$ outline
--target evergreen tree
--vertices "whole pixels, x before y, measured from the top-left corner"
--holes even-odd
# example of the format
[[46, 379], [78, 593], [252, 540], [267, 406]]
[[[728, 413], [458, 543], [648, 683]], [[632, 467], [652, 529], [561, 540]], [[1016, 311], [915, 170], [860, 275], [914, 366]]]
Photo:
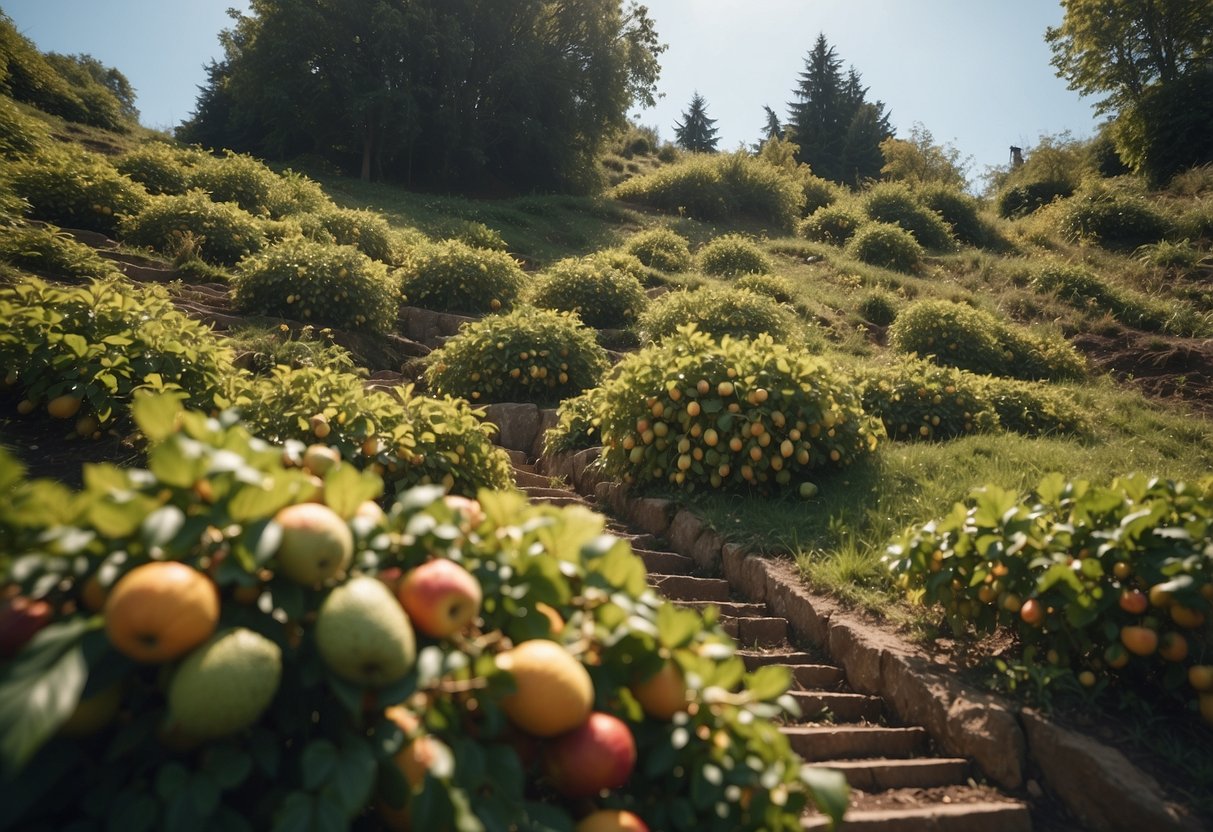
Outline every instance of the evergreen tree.
[[771, 139], [782, 138], [784, 133], [783, 127], [777, 114], [771, 107], [764, 105], [765, 123], [762, 132], [762, 136], [759, 144], [760, 146]]
[[715, 126], [716, 120], [706, 117], [706, 99], [696, 91], [693, 96], [689, 110], [682, 114], [682, 122], [676, 124], [675, 128], [676, 144], [684, 150], [707, 153], [716, 152], [719, 139]]

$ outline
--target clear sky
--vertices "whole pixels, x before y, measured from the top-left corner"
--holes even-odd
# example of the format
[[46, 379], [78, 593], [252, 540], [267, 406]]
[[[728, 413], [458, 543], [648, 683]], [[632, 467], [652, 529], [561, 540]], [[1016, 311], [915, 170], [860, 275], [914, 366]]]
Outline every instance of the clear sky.
[[[707, 98], [709, 116], [716, 119], [724, 149], [757, 140], [766, 103], [783, 116], [806, 54], [821, 31], [847, 66], [854, 65], [869, 88], [869, 98], [884, 101], [898, 131], [904, 135], [916, 121], [928, 128], [938, 142], [950, 142], [975, 161], [969, 175], [977, 178], [988, 165], [1006, 164], [1009, 145], [1031, 146], [1042, 133], [1072, 132], [1078, 138], [1090, 136], [1098, 125], [1089, 100], [1081, 98], [1055, 76], [1043, 38], [1045, 28], [1061, 22], [1062, 11], [1058, 0], [711, 0], [644, 0], [668, 49], [663, 56], [658, 107], [636, 113], [642, 123], [657, 127], [663, 139], [673, 139], [673, 126], [697, 89]], [[0, 0], [0, 6], [43, 51], [89, 54], [125, 73], [136, 90], [143, 123], [165, 129], [190, 116], [198, 85], [204, 82], [203, 65], [220, 54], [217, 33], [228, 24], [227, 7], [247, 8], [246, 0]]]

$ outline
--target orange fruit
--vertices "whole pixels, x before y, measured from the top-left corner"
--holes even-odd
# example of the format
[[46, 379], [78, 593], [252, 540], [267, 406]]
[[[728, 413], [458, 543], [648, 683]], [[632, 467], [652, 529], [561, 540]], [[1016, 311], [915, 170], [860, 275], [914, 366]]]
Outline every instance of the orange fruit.
[[1213, 666], [1209, 665], [1194, 665], [1188, 668], [1188, 680], [1191, 686], [1198, 691], [1205, 692], [1213, 692]]
[[1195, 629], [1200, 627], [1204, 624], [1206, 617], [1204, 613], [1181, 604], [1175, 603], [1170, 608], [1170, 614], [1174, 622], [1185, 629]]
[[552, 737], [580, 726], [589, 717], [594, 699], [593, 684], [588, 672], [583, 665], [560, 645], [549, 640], [538, 639], [524, 642], [497, 656], [497, 666], [512, 675], [516, 686], [515, 692], [504, 697], [500, 703], [507, 716], [517, 727], [534, 736]]
[[79, 410], [83, 402], [83, 398], [69, 394], [65, 394], [48, 401], [47, 410], [50, 416], [59, 419], [68, 419], [74, 417]]
[[1124, 561], [1119, 561], [1113, 565], [1113, 573], [1116, 578], [1120, 580], [1126, 580], [1132, 573], [1132, 569], [1129, 563]]
[[1145, 613], [1149, 605], [1149, 600], [1145, 594], [1137, 590], [1127, 590], [1121, 594], [1119, 601], [1119, 605], [1121, 609], [1133, 615], [1141, 615]]
[[1154, 653], [1158, 647], [1158, 633], [1152, 629], [1140, 626], [1126, 626], [1121, 629], [1120, 635], [1122, 643], [1132, 653], [1139, 656], [1148, 656]]
[[1169, 606], [1171, 599], [1170, 593], [1162, 588], [1161, 585], [1155, 585], [1149, 589], [1149, 601], [1152, 606], [1163, 608]]
[[[403, 707], [395, 706], [385, 710], [385, 716], [399, 727], [406, 737], [400, 749], [394, 756], [392, 761], [408, 785], [410, 794], [416, 794], [420, 789], [428, 772], [441, 752], [441, 743], [431, 736], [425, 735], [410, 738], [417, 730], [420, 724], [419, 719]], [[411, 812], [408, 801], [400, 808], [393, 807], [381, 799], [377, 805], [377, 811], [385, 826], [394, 832], [408, 832], [412, 829]]]
[[30, 415], [36, 407], [36, 403], [33, 401], [28, 399], [24, 399], [17, 403], [16, 410], [21, 415]]
[[1166, 661], [1177, 662], [1183, 661], [1187, 657], [1189, 650], [1188, 642], [1183, 635], [1177, 632], [1168, 632], [1163, 634], [1159, 642], [1158, 652]]
[[148, 562], [130, 571], [114, 584], [105, 603], [104, 614], [107, 635], [117, 650], [137, 661], [148, 663], [162, 663], [181, 657], [206, 641], [215, 631], [219, 615], [219, 596], [212, 581], [196, 569], [177, 561]]
[[1125, 667], [1129, 661], [1129, 654], [1121, 644], [1112, 644], [1105, 650], [1104, 659], [1108, 666], [1114, 669], [1119, 669]]
[[90, 414], [80, 417], [76, 422], [75, 427], [76, 433], [80, 436], [88, 438], [98, 431], [100, 425], [96, 416]]
[[577, 823], [574, 832], [649, 832], [649, 827], [637, 816], [631, 812], [618, 810], [598, 810], [587, 816]]
[[733, 395], [734, 389], [733, 383], [728, 381], [721, 381], [717, 388], [717, 393], [720, 397], [725, 398]]
[[1045, 614], [1044, 608], [1037, 599], [1029, 599], [1023, 603], [1019, 611], [1020, 616], [1023, 621], [1034, 627], [1040, 626], [1043, 622]]
[[650, 677], [631, 686], [631, 691], [647, 715], [657, 720], [671, 720], [675, 714], [685, 711], [687, 706], [687, 693], [685, 681], [679, 667], [673, 661], [667, 661], [659, 671]]
[[1095, 674], [1089, 670], [1084, 670], [1078, 674], [1078, 680], [1081, 685], [1085, 687], [1090, 687], [1094, 686], [1097, 680]]

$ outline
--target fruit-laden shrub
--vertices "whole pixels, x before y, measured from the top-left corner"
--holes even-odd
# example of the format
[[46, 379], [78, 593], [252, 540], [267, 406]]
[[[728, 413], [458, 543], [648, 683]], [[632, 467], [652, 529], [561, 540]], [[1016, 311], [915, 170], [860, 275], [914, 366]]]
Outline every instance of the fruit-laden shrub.
[[1132, 250], [1142, 245], [1158, 242], [1172, 231], [1172, 222], [1146, 199], [1108, 189], [1091, 187], [1082, 190], [1063, 203], [1058, 214], [1059, 229], [1066, 238], [1075, 241], [1088, 241], [1111, 250]]
[[737, 289], [751, 291], [771, 298], [781, 304], [792, 304], [796, 294], [795, 286], [789, 278], [779, 275], [751, 273], [737, 279], [734, 284]]
[[185, 244], [191, 246], [198, 257], [209, 263], [232, 266], [243, 257], [261, 249], [264, 244], [263, 228], [257, 219], [234, 204], [213, 202], [203, 191], [194, 190], [182, 195], [153, 197], [140, 212], [124, 219], [121, 228], [121, 238], [130, 244], [149, 247], [165, 254], [176, 255]]
[[939, 214], [924, 205], [909, 186], [898, 182], [884, 182], [873, 185], [862, 197], [860, 203], [862, 209], [868, 218], [877, 222], [900, 226], [911, 234], [922, 247], [930, 250], [949, 251], [955, 249], [955, 242], [948, 225]]
[[1028, 215], [1058, 199], [1069, 198], [1074, 192], [1075, 188], [1072, 182], [1064, 180], [1045, 180], [1015, 185], [1000, 191], [996, 199], [996, 207], [1002, 217], [1012, 219]]
[[397, 273], [400, 277], [402, 291], [408, 304], [437, 311], [461, 313], [477, 315], [512, 308], [525, 282], [525, 276], [517, 262], [506, 253], [474, 248], [457, 241], [445, 241], [434, 243], [420, 243], [406, 252], [403, 264]]
[[1082, 359], [1060, 335], [1032, 333], [1001, 321], [988, 312], [945, 300], [924, 300], [912, 304], [900, 313], [889, 329], [889, 343], [896, 351], [916, 354], [941, 365], [957, 367], [980, 373], [1026, 379], [1061, 379], [1082, 377], [1086, 372]]
[[627, 242], [626, 250], [637, 257], [644, 265], [666, 272], [675, 273], [685, 272], [691, 268], [693, 260], [687, 239], [668, 228], [656, 227], [633, 235]]
[[845, 245], [864, 221], [861, 215], [845, 205], [831, 205], [817, 210], [798, 225], [797, 234], [805, 239], [837, 246]]
[[[286, 822], [343, 830], [379, 820], [392, 829], [565, 829], [604, 806], [629, 808], [629, 828], [795, 832], [812, 794], [837, 817], [849, 797], [841, 775], [806, 770], [775, 723], [788, 709], [786, 670], [766, 667], [750, 674], [717, 619], [661, 601], [646, 585], [643, 564], [625, 541], [603, 536], [604, 519], [583, 510], [528, 506], [522, 495], [485, 491], [479, 501], [447, 497], [434, 487], [405, 492], [386, 515], [370, 503], [380, 483], [340, 465], [326, 475], [321, 504], [309, 474], [282, 468], [281, 451], [249, 438], [243, 428], [165, 409], [140, 421], [155, 441], [147, 470], [103, 469], [50, 520], [22, 515], [39, 543], [19, 551], [24, 569], [5, 573], [43, 634], [17, 647], [0, 685], [3, 770], [16, 794], [78, 793], [79, 800], [18, 800], [7, 814], [19, 828], [69, 828], [137, 814], [151, 828], [173, 828], [182, 816], [206, 828], [269, 829]], [[1, 506], [27, 506], [37, 488], [0, 458]], [[155, 635], [155, 654], [135, 642], [148, 633]]]
[[985, 246], [990, 240], [990, 232], [981, 218], [979, 203], [975, 198], [955, 187], [939, 183], [929, 183], [918, 188], [915, 195], [921, 204], [942, 218], [947, 225], [953, 238], [962, 244], [977, 247]]
[[90, 247], [79, 242], [71, 236], [53, 227], [21, 226], [7, 230], [0, 238], [0, 260], [22, 269], [35, 272], [49, 277], [106, 278], [117, 277], [121, 274], [112, 262], [101, 257]]
[[714, 288], [709, 287], [690, 291], [670, 292], [653, 301], [637, 323], [644, 341], [654, 342], [670, 336], [688, 324], [694, 324], [698, 330], [718, 339], [727, 335], [736, 338], [752, 338], [765, 333], [782, 343], [799, 343], [803, 341], [806, 325], [798, 319], [790, 309], [768, 296], [733, 287]]
[[414, 395], [411, 387], [367, 391], [361, 378], [355, 374], [318, 367], [292, 369], [281, 365], [264, 378], [236, 382], [231, 399], [252, 433], [274, 443], [298, 443], [289, 449], [297, 461], [308, 462], [304, 446], [318, 443], [337, 452], [340, 458], [360, 469], [370, 469], [381, 476], [394, 493], [423, 484], [439, 484], [452, 493], [473, 497], [480, 488], [506, 489], [512, 481], [508, 457], [491, 443], [492, 427], [478, 419], [465, 401], [446, 399], [433, 399]]
[[903, 359], [889, 365], [869, 370], [860, 376], [860, 386], [864, 412], [880, 418], [889, 437], [898, 440], [945, 440], [974, 433], [990, 431], [998, 427], [998, 417], [988, 399], [984, 377], [953, 368], [939, 366], [926, 361]]
[[1027, 436], [1066, 434], [1084, 435], [1090, 433], [1091, 427], [1087, 412], [1066, 391], [1032, 382], [989, 376], [985, 384], [987, 398], [998, 416], [999, 422], [1004, 429]]
[[163, 194], [176, 195], [184, 194], [189, 189], [192, 176], [196, 167], [209, 161], [209, 155], [199, 149], [176, 147], [160, 142], [148, 142], [119, 156], [114, 162], [115, 169], [143, 185], [150, 194], [159, 195]]
[[1213, 521], [1213, 478], [1192, 485], [1135, 475], [1100, 486], [1054, 473], [1044, 478], [1032, 493], [1021, 496], [990, 485], [975, 491], [946, 517], [910, 529], [889, 545], [885, 560], [900, 586], [923, 593], [923, 602], [942, 605], [956, 632], [990, 633], [999, 625], [1015, 627], [1024, 646], [1023, 664], [1061, 674], [1077, 673], [1083, 685], [1095, 685], [1101, 676], [1144, 676], [1188, 698], [1200, 698], [1203, 717], [1213, 725], [1213, 690], [1189, 687], [1186, 670], [1209, 649], [1213, 569], [1207, 534], [1191, 534], [1192, 529], [1208, 529]]
[[15, 194], [29, 202], [29, 217], [53, 223], [62, 227], [85, 229], [111, 235], [115, 233], [121, 217], [137, 214], [149, 200], [143, 187], [116, 171], [102, 156], [84, 150], [64, 149], [16, 162], [8, 168], [8, 185]]
[[608, 267], [622, 272], [636, 279], [643, 286], [668, 284], [668, 280], [661, 272], [645, 265], [635, 256], [621, 249], [602, 249], [584, 258], [591, 263]]
[[280, 218], [310, 213], [323, 213], [335, 207], [332, 201], [320, 185], [305, 175], [292, 170], [287, 169], [277, 175], [267, 203], [267, 210], [271, 217]]
[[529, 287], [525, 295], [527, 302], [541, 308], [576, 313], [588, 327], [622, 329], [632, 326], [648, 300], [637, 277], [612, 267], [601, 259], [585, 258], [559, 261], [539, 275]]
[[846, 190], [832, 181], [810, 174], [803, 174], [800, 179], [801, 187], [805, 197], [805, 203], [802, 209], [803, 216], [809, 216], [823, 208], [833, 205]]
[[230, 351], [222, 347], [208, 328], [177, 311], [164, 288], [151, 284], [137, 286], [120, 279], [99, 280], [80, 287], [59, 287], [31, 277], [0, 289], [0, 362], [26, 397], [18, 412], [28, 412], [43, 404], [53, 417], [77, 419], [76, 428], [81, 435], [91, 436], [99, 427], [124, 417], [136, 388], [179, 389], [194, 406], [210, 410], [232, 371]]
[[47, 148], [51, 142], [50, 129], [44, 121], [26, 114], [9, 98], [0, 95], [0, 157], [14, 159], [31, 156]]
[[495, 402], [520, 402], [556, 403], [597, 385], [607, 366], [606, 353], [595, 340], [594, 333], [573, 314], [528, 307], [523, 307], [507, 314], [491, 316], [465, 326], [429, 356], [426, 381], [439, 395], [459, 396], [480, 404]]
[[751, 239], [737, 234], [728, 234], [713, 239], [700, 250], [696, 259], [700, 270], [706, 274], [724, 277], [733, 277], [744, 274], [756, 273], [765, 274], [770, 272], [772, 268], [770, 260]]
[[294, 237], [241, 260], [233, 286], [235, 303], [246, 313], [286, 318], [345, 329], [387, 333], [395, 322], [399, 297], [394, 280], [390, 279], [384, 264], [372, 260], [352, 246], [327, 245]]
[[390, 226], [381, 215], [369, 210], [360, 210], [332, 207], [317, 214], [316, 218], [320, 227], [331, 237], [331, 241], [339, 245], [353, 245], [372, 259], [390, 263], [393, 258], [393, 246]]
[[263, 163], [247, 155], [226, 151], [223, 157], [209, 156], [193, 169], [189, 186], [209, 193], [213, 201], [235, 203], [252, 215], [269, 216], [275, 190], [279, 187], [278, 176]]
[[686, 329], [621, 361], [597, 397], [606, 472], [640, 487], [735, 490], [754, 487], [766, 491], [797, 485], [827, 470], [843, 468], [871, 454], [884, 432], [879, 422], [864, 414], [853, 380], [818, 359], [780, 345], [765, 335], [752, 340], [713, 339], [706, 334]]
[[463, 221], [455, 224], [442, 235], [443, 239], [455, 240], [473, 248], [493, 251], [504, 252], [508, 251], [508, 246], [498, 231], [489, 227], [483, 223], [474, 221]]
[[870, 292], [863, 297], [858, 307], [858, 312], [868, 322], [881, 326], [888, 326], [895, 320], [901, 307], [901, 301], [892, 293], [881, 289], [877, 289]]
[[601, 389], [596, 387], [588, 390], [581, 395], [565, 399], [558, 408], [558, 420], [556, 425], [545, 433], [544, 442], [545, 453], [550, 454], [573, 452], [601, 445], [601, 435], [599, 429], [600, 418], [599, 416]]
[[924, 253], [922, 247], [910, 232], [899, 226], [878, 222], [866, 222], [857, 229], [846, 245], [846, 255], [869, 264], [906, 273], [914, 272], [919, 268]]
[[1031, 286], [1037, 291], [1054, 294], [1059, 298], [1081, 308], [1090, 307], [1109, 313], [1118, 320], [1128, 325], [1152, 331], [1164, 331], [1173, 315], [1173, 309], [1146, 296], [1124, 290], [1104, 282], [1089, 270], [1079, 265], [1056, 263], [1049, 263], [1039, 268], [1031, 278]]

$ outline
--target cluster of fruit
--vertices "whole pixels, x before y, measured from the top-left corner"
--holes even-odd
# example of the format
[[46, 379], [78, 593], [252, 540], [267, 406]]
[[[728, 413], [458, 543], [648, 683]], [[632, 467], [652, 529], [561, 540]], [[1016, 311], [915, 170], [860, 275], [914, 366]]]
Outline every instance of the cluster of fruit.
[[885, 559], [899, 586], [943, 607], [956, 631], [992, 632], [998, 626], [1015, 626], [1025, 647], [1025, 658], [1072, 670], [1084, 687], [1106, 684], [1108, 670], [1156, 678], [1169, 690], [1190, 685], [1203, 718], [1213, 724], [1213, 631], [1208, 624], [1213, 603], [1213, 553], [1208, 544], [1213, 525], [1213, 479], [1187, 484], [1135, 476], [1117, 479], [1104, 488], [1052, 474], [1024, 497], [990, 486], [975, 491], [967, 504], [957, 504], [949, 516], [911, 529], [889, 547]]

